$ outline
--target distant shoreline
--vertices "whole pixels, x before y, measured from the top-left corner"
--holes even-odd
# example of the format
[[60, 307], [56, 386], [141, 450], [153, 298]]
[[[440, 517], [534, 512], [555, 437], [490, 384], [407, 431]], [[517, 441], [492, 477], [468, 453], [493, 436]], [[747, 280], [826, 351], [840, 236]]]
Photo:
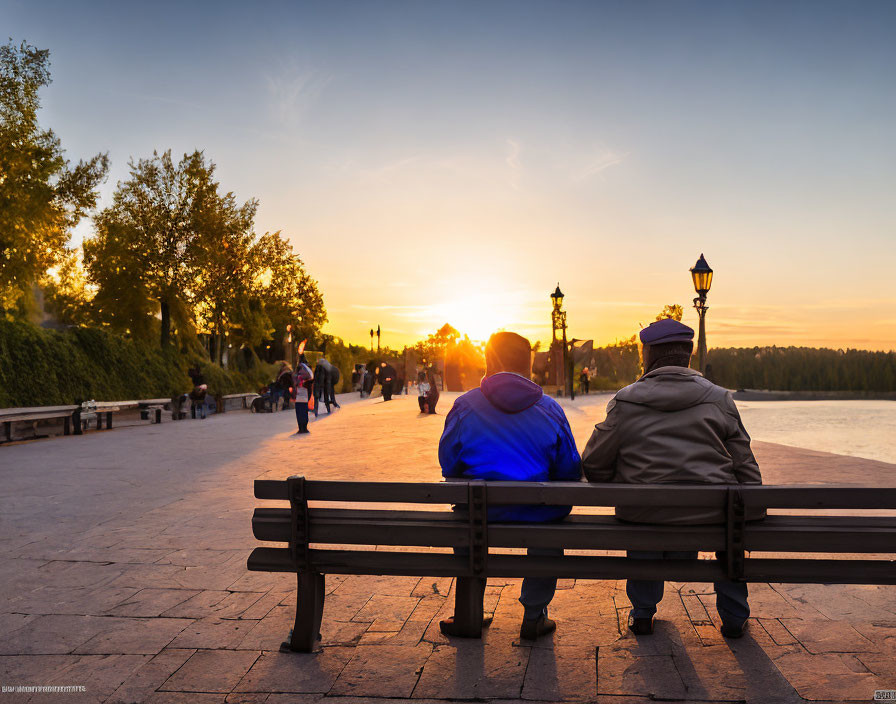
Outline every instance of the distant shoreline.
[[896, 401], [896, 392], [876, 392], [838, 391], [780, 391], [766, 390], [740, 389], [732, 392], [734, 399], [740, 401], [794, 401], [817, 400], [821, 401], [836, 400], [885, 400]]

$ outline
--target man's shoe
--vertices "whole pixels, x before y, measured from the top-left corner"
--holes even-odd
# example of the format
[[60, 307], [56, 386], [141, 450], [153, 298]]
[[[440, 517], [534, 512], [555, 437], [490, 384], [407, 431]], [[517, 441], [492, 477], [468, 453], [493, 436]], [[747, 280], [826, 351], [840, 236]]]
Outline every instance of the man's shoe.
[[723, 624], [720, 630], [723, 637], [730, 639], [737, 639], [743, 636], [747, 628], [747, 623], [746, 621], [739, 626], [729, 625]]
[[[454, 617], [450, 617], [439, 622], [439, 627], [442, 634], [453, 637], [469, 637], [461, 634], [458, 627], [455, 623]], [[486, 628], [492, 624], [493, 620], [493, 616], [483, 615], [482, 628]]]
[[535, 640], [539, 637], [553, 632], [556, 628], [556, 622], [542, 615], [533, 620], [523, 619], [520, 631], [520, 638], [527, 640]]
[[630, 615], [628, 621], [628, 629], [635, 635], [651, 635], [654, 631], [654, 619], [651, 617], [647, 617], [637, 618]]

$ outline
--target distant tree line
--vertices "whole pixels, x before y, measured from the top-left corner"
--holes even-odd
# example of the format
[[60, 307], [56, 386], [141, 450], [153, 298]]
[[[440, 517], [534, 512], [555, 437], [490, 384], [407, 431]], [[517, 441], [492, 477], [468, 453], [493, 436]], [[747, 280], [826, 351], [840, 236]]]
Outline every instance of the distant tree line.
[[896, 391], [896, 352], [772, 346], [747, 348], [716, 348], [709, 350], [707, 360], [707, 374], [715, 383], [731, 389], [762, 389], [792, 391], [841, 391], [872, 392]]

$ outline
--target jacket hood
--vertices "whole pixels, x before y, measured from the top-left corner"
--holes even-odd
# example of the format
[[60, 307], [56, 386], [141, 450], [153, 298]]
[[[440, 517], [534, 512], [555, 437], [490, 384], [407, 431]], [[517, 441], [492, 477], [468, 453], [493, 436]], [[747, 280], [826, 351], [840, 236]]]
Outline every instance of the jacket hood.
[[619, 391], [616, 396], [617, 400], [641, 405], [660, 411], [679, 411], [712, 400], [725, 391], [704, 378], [699, 372], [688, 368], [671, 366], [657, 368], [646, 374], [637, 381]]
[[482, 393], [493, 406], [506, 413], [517, 413], [525, 410], [536, 404], [543, 395], [543, 390], [539, 385], [517, 374], [508, 372], [501, 372], [483, 379], [480, 386]]

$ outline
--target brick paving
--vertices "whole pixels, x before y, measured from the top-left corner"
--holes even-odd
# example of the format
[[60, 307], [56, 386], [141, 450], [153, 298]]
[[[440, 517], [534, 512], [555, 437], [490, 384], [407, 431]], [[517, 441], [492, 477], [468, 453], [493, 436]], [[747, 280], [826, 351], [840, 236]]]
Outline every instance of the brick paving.
[[[196, 421], [137, 426], [0, 447], [0, 679], [2, 685], [73, 685], [86, 687], [85, 693], [49, 694], [0, 693], [0, 702], [64, 702], [245, 703], [484, 700], [495, 701], [590, 701], [632, 704], [656, 700], [729, 702], [870, 701], [876, 689], [896, 689], [896, 586], [751, 585], [752, 616], [747, 637], [728, 643], [721, 637], [710, 584], [668, 584], [654, 637], [635, 639], [623, 627], [628, 606], [622, 582], [562, 580], [550, 612], [559, 624], [555, 635], [532, 644], [519, 642], [519, 580], [489, 580], [485, 606], [496, 618], [480, 642], [444, 638], [436, 625], [451, 610], [453, 579], [328, 576], [321, 650], [313, 654], [278, 653], [293, 616], [295, 576], [247, 572], [244, 561], [256, 542], [251, 534], [252, 480], [301, 473], [309, 477], [384, 480], [432, 480], [439, 477], [436, 448], [444, 416], [418, 416], [414, 398], [399, 398], [391, 403], [345, 397], [344, 409], [313, 423], [311, 436], [295, 437], [293, 414], [257, 415], [242, 412]], [[848, 483], [896, 486], [896, 465], [757, 442], [754, 446], [767, 483]], [[568, 415], [581, 448], [608, 398], [595, 395], [569, 404]]]

